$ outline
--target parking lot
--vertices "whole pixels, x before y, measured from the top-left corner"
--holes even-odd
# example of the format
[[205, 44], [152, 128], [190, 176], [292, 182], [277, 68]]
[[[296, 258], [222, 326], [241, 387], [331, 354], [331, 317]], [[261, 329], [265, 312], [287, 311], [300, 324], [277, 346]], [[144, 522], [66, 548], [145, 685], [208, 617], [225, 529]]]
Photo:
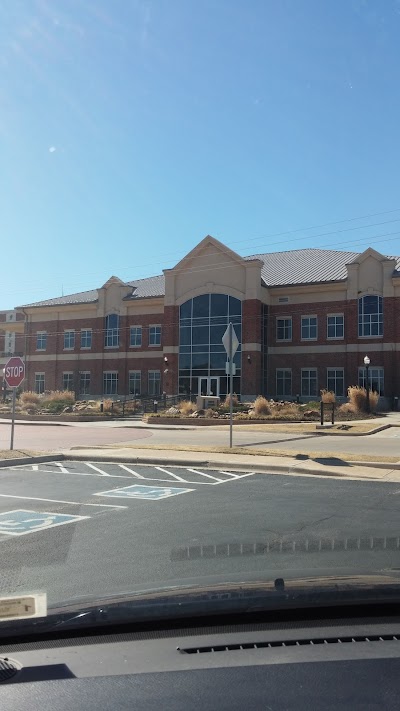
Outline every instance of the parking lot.
[[400, 542], [398, 520], [399, 484], [330, 480], [192, 467], [162, 466], [90, 461], [55, 461], [47, 463], [8, 467], [1, 470], [0, 507], [0, 549], [2, 557], [0, 594], [47, 591], [50, 604], [83, 596], [96, 597], [122, 591], [184, 583], [203, 578], [271, 572], [272, 576], [296, 569], [302, 576], [307, 570], [333, 569], [400, 567]]

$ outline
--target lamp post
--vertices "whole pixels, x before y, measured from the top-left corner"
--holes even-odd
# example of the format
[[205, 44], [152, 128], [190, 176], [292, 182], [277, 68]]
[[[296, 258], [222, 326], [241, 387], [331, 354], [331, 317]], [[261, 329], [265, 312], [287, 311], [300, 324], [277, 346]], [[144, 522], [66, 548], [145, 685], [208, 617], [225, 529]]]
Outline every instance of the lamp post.
[[370, 393], [369, 374], [370, 358], [366, 355], [364, 358], [364, 363], [366, 371], [366, 405], [367, 413], [370, 413]]

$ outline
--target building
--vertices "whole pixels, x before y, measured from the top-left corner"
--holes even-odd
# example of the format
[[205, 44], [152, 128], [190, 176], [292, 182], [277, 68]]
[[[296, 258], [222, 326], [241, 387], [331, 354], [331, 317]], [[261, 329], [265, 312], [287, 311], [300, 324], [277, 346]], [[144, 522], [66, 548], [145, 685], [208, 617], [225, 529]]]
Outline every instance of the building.
[[261, 394], [280, 399], [315, 399], [323, 388], [334, 390], [339, 397], [345, 397], [348, 385], [365, 382], [364, 355], [369, 354], [371, 385], [380, 392], [387, 405], [400, 393], [400, 258], [385, 256], [370, 248], [361, 253], [316, 249], [306, 249], [242, 257], [208, 235], [173, 268], [165, 270], [163, 275], [126, 283], [114, 276], [98, 289], [30, 304], [18, 308], [16, 318], [23, 319], [27, 374], [25, 387], [41, 392], [48, 389], [72, 389], [81, 397], [170, 394], [203, 392], [224, 395], [227, 391], [226, 356], [221, 339], [229, 321], [233, 323], [241, 345], [235, 357], [236, 371], [233, 388], [244, 400]]

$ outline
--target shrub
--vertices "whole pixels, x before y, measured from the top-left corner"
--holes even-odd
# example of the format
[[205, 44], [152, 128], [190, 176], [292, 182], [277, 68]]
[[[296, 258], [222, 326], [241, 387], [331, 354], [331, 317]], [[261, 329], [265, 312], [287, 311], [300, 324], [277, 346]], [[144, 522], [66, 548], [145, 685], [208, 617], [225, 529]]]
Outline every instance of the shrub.
[[324, 389], [320, 391], [321, 399], [323, 403], [335, 403], [336, 401], [336, 397], [334, 392]]
[[75, 402], [75, 396], [73, 392], [69, 391], [49, 391], [42, 396], [41, 402], [42, 406], [51, 412], [58, 413], [62, 411], [65, 407], [72, 406]]
[[208, 418], [213, 418], [216, 412], [215, 410], [211, 408], [207, 408], [205, 411], [205, 417]]
[[187, 416], [191, 414], [192, 412], [196, 411], [197, 408], [195, 403], [189, 400], [184, 400], [179, 403], [178, 408], [182, 414], [182, 415]]
[[[350, 386], [348, 389], [348, 394], [349, 400], [355, 412], [367, 412], [367, 394], [365, 388], [357, 385], [358, 386]], [[370, 391], [369, 393], [370, 411], [372, 412], [376, 410], [379, 399], [379, 394], [374, 391]]]
[[31, 391], [25, 391], [20, 394], [19, 403], [25, 408], [30, 407], [33, 405], [39, 405], [40, 401], [40, 395], [35, 392]]
[[[225, 398], [225, 399], [221, 405], [224, 409], [230, 409], [230, 394], [227, 394]], [[233, 407], [237, 407], [239, 405], [239, 401], [237, 396], [234, 392], [232, 398], [232, 405]]]
[[271, 414], [271, 409], [268, 400], [262, 396], [258, 396], [254, 403], [254, 416], [257, 417], [263, 416]]
[[347, 415], [348, 414], [354, 414], [355, 410], [353, 404], [350, 402], [346, 402], [341, 405], [338, 409], [338, 413], [341, 414]]

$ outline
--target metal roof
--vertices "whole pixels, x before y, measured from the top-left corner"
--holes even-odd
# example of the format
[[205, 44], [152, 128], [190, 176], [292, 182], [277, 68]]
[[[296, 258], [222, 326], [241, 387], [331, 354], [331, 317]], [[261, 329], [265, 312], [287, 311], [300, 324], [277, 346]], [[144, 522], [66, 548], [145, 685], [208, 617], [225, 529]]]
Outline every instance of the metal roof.
[[[259, 258], [263, 263], [261, 273], [263, 284], [268, 287], [286, 286], [306, 284], [344, 281], [347, 277], [346, 265], [357, 259], [361, 254], [356, 252], [308, 248], [282, 252], [256, 254], [243, 258], [247, 260]], [[163, 296], [165, 292], [165, 281], [164, 274], [125, 283], [133, 288], [131, 293], [124, 300], [132, 300]], [[94, 303], [98, 300], [98, 289], [68, 295], [29, 304], [18, 308], [31, 307], [67, 305]], [[400, 276], [400, 257], [387, 257], [396, 261], [396, 265], [393, 275]]]

